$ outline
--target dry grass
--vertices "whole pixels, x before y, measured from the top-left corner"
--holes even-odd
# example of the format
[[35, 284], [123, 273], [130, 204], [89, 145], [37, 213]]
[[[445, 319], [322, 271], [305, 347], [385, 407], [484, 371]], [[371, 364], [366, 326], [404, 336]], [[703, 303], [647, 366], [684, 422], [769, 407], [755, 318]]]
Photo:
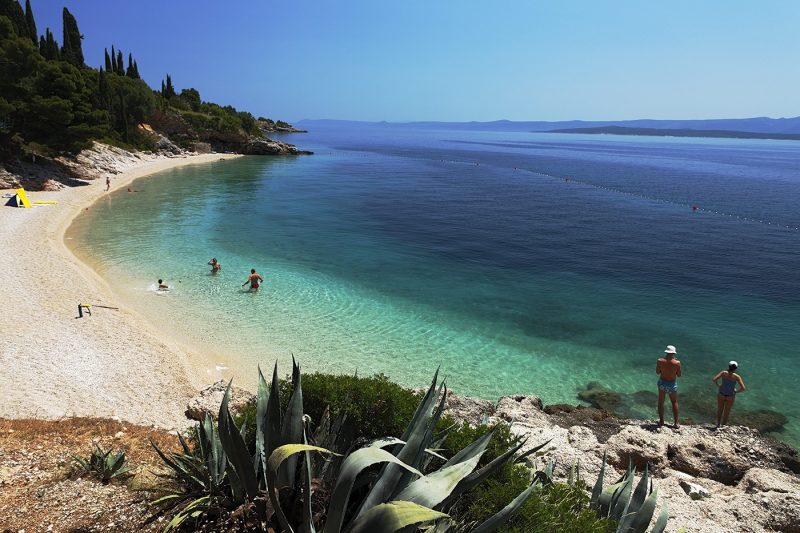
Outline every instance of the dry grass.
[[[180, 447], [176, 436], [160, 430], [109, 419], [87, 418], [70, 418], [53, 421], [31, 419], [9, 420], [0, 418], [0, 531], [101, 531], [159, 531], [164, 525], [159, 522], [144, 524], [154, 511], [147, 504], [157, 483], [155, 473], [163, 472], [160, 460], [150, 446], [151, 438], [161, 449], [176, 450]], [[82, 480], [73, 470], [73, 456], [88, 457], [96, 443], [105, 449], [125, 450], [135, 476], [125, 484], [113, 483], [106, 485], [86, 476]]]

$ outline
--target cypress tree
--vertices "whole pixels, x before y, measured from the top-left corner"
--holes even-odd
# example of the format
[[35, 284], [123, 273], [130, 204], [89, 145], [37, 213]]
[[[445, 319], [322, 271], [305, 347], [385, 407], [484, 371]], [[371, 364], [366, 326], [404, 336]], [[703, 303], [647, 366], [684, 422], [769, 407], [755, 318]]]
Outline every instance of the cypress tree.
[[99, 71], [98, 84], [98, 90], [100, 105], [104, 108], [108, 108], [110, 104], [109, 93], [109, 89], [108, 82], [106, 77], [106, 73], [102, 67], [101, 67]]
[[107, 71], [111, 71], [112, 69], [112, 63], [107, 49], [104, 48], [104, 56], [105, 70]]
[[63, 10], [63, 29], [62, 58], [80, 68], [84, 66], [84, 58], [82, 50], [82, 36], [79, 31], [76, 19], [69, 11], [66, 7]]
[[128, 66], [126, 72], [126, 76], [131, 78], [135, 77], [133, 75], [133, 64], [132, 53], [129, 53], [128, 60]]
[[164, 90], [164, 94], [165, 98], [171, 98], [177, 95], [172, 84], [171, 77], [168, 73], [166, 79], [166, 85]]
[[38, 41], [38, 36], [35, 21], [30, 2], [30, 0], [26, 0], [25, 13], [26, 22], [29, 36], [35, 45]]
[[41, 55], [46, 58], [45, 54], [46, 46], [47, 48], [47, 43], [44, 35], [42, 35], [39, 40], [38, 47]]
[[116, 73], [123, 76], [125, 75], [124, 61], [122, 51], [118, 49], [117, 54], [117, 58]]
[[136, 79], [140, 79], [140, 76], [138, 68], [138, 64], [136, 60], [134, 60], [133, 65], [133, 77]]
[[17, 0], [0, 0], [0, 16], [7, 16], [11, 21], [14, 31], [18, 36], [25, 37], [29, 36], [25, 14]]
[[161, 82], [161, 96], [163, 97], [167, 96], [166, 95], [165, 83], [163, 79]]
[[57, 44], [51, 31], [47, 27], [44, 42], [44, 48], [40, 52], [45, 59], [52, 60], [59, 60], [59, 49]]
[[113, 45], [112, 44], [111, 57], [111, 68], [106, 70], [112, 73], [117, 73], [117, 68], [116, 55], [115, 50]]

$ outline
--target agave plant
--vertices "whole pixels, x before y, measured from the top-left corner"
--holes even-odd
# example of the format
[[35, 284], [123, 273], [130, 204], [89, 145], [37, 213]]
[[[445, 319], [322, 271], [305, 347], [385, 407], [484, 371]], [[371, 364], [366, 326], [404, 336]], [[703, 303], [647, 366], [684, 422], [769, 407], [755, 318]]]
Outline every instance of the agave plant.
[[123, 479], [131, 476], [128, 462], [124, 451], [120, 450], [116, 454], [112, 453], [112, 449], [105, 451], [96, 443], [95, 448], [87, 460], [77, 456], [73, 458], [80, 472], [94, 476], [103, 483], [106, 484], [115, 479]]
[[[601, 469], [591, 495], [590, 506], [596, 510], [600, 516], [610, 518], [618, 523], [617, 533], [645, 533], [654, 513], [657, 499], [657, 489], [652, 487], [647, 466], [634, 491], [635, 471], [630, 462], [626, 473], [615, 483], [603, 490], [603, 484], [606, 462], [606, 457], [604, 453]], [[667, 505], [664, 505], [650, 533], [663, 533], [666, 527], [668, 519]]]
[[[287, 532], [312, 532], [322, 527], [324, 533], [393, 531], [422, 524], [433, 524], [436, 532], [452, 531], [455, 525], [448, 517], [447, 510], [456, 498], [485, 479], [514, 457], [525, 442], [519, 441], [502, 455], [479, 469], [478, 465], [495, 431], [491, 430], [448, 460], [435, 451], [445, 437], [434, 431], [444, 409], [446, 386], [438, 383], [438, 370], [402, 437], [382, 439], [333, 461], [338, 454], [319, 444], [335, 442], [336, 429], [343, 419], [323, 421], [309, 443], [309, 432], [304, 420], [300, 369], [293, 361], [293, 391], [285, 412], [281, 413], [277, 364], [273, 372], [272, 386], [268, 387], [260, 369], [256, 409], [255, 450], [248, 449], [244, 435], [244, 426], [237, 428], [228, 408], [230, 385], [221, 404], [216, 428], [209, 415], [198, 428], [196, 449], [192, 449], [181, 439], [183, 451], [167, 455], [153, 445], [185, 490], [163, 497], [158, 501], [174, 514], [166, 530], [183, 527], [190, 519], [203, 520], [227, 510], [244, 507], [254, 514], [259, 528]], [[479, 533], [491, 532], [513, 515], [539, 483], [535, 481], [496, 515], [473, 529]], [[433, 459], [443, 463], [439, 468], [432, 469]], [[325, 487], [324, 479], [335, 480]], [[316, 462], [313, 454], [324, 459]]]

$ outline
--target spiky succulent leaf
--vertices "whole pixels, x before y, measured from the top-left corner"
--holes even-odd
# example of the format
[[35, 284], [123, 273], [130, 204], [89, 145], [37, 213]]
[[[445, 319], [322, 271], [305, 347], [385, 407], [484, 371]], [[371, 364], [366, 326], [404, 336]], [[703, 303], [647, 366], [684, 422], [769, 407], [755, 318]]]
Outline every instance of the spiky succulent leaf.
[[590, 500], [590, 508], [595, 509], [599, 509], [600, 507], [599, 499], [602, 493], [603, 489], [603, 481], [606, 464], [606, 452], [604, 452], [603, 458], [600, 471], [597, 479], [593, 487], [593, 488]]
[[233, 486], [237, 481], [240, 486], [241, 492], [239, 496], [244, 496], [252, 502], [258, 495], [258, 483], [252, 461], [245, 442], [231, 415], [228, 407], [230, 396], [231, 383], [229, 382], [220, 407], [218, 421], [220, 442], [228, 460], [229, 476]]
[[634, 533], [645, 533], [654, 513], [657, 500], [657, 489], [654, 489], [652, 493], [648, 496], [640, 507], [634, 511], [631, 509], [635, 514], [631, 514], [632, 519], [626, 523], [627, 528], [622, 531]]
[[288, 522], [288, 520], [277, 498], [278, 491], [279, 487], [277, 483], [278, 474], [281, 466], [287, 459], [298, 453], [309, 451], [318, 451], [324, 453], [332, 454], [333, 452], [321, 447], [304, 444], [288, 444], [278, 447], [270, 456], [267, 463], [267, 490], [270, 501], [274, 509], [279, 522], [284, 531], [291, 533], [294, 531]]
[[405, 464], [389, 452], [378, 447], [366, 447], [355, 451], [346, 457], [341, 466], [338, 478], [331, 497], [325, 529], [325, 533], [339, 533], [343, 525], [344, 515], [347, 509], [351, 491], [358, 475], [365, 469], [373, 465], [384, 462], [393, 463], [421, 477], [421, 472]]
[[[297, 375], [293, 375], [294, 389], [285, 413], [281, 430], [281, 445], [302, 443], [303, 437], [303, 403], [301, 379], [298, 371]], [[295, 483], [297, 457], [290, 456], [282, 467], [278, 474], [278, 487], [291, 486]]]
[[447, 498], [461, 481], [475, 469], [481, 457], [485, 451], [485, 449], [475, 449], [472, 457], [467, 457], [460, 463], [444, 468], [415, 480], [410, 484], [397, 496], [397, 500], [414, 502], [433, 509]]
[[376, 532], [391, 533], [411, 525], [423, 523], [448, 517], [448, 515], [411, 502], [397, 501], [377, 505], [371, 508], [355, 520], [348, 533], [372, 533]]
[[668, 520], [668, 509], [666, 503], [662, 508], [658, 518], [655, 524], [650, 533], [663, 533], [666, 528]]
[[536, 488], [538, 484], [534, 483], [521, 493], [507, 505], [497, 513], [484, 522], [477, 526], [471, 533], [489, 533], [494, 531], [501, 525], [511, 518], [513, 515], [526, 500]]

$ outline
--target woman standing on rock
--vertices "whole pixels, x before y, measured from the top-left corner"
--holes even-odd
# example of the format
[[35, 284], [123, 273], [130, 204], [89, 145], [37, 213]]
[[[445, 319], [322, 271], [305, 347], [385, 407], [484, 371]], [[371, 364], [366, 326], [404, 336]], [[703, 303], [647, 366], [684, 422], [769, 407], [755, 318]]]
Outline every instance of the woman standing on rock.
[[[736, 394], [745, 391], [746, 387], [740, 375], [735, 372], [739, 364], [735, 361], [730, 361], [729, 366], [727, 371], [721, 371], [712, 378], [712, 380], [719, 390], [716, 423], [716, 427], [727, 424], [730, 412], [735, 400]], [[735, 389], [738, 383], [739, 389]], [[721, 384], [718, 382], [721, 378]]]

